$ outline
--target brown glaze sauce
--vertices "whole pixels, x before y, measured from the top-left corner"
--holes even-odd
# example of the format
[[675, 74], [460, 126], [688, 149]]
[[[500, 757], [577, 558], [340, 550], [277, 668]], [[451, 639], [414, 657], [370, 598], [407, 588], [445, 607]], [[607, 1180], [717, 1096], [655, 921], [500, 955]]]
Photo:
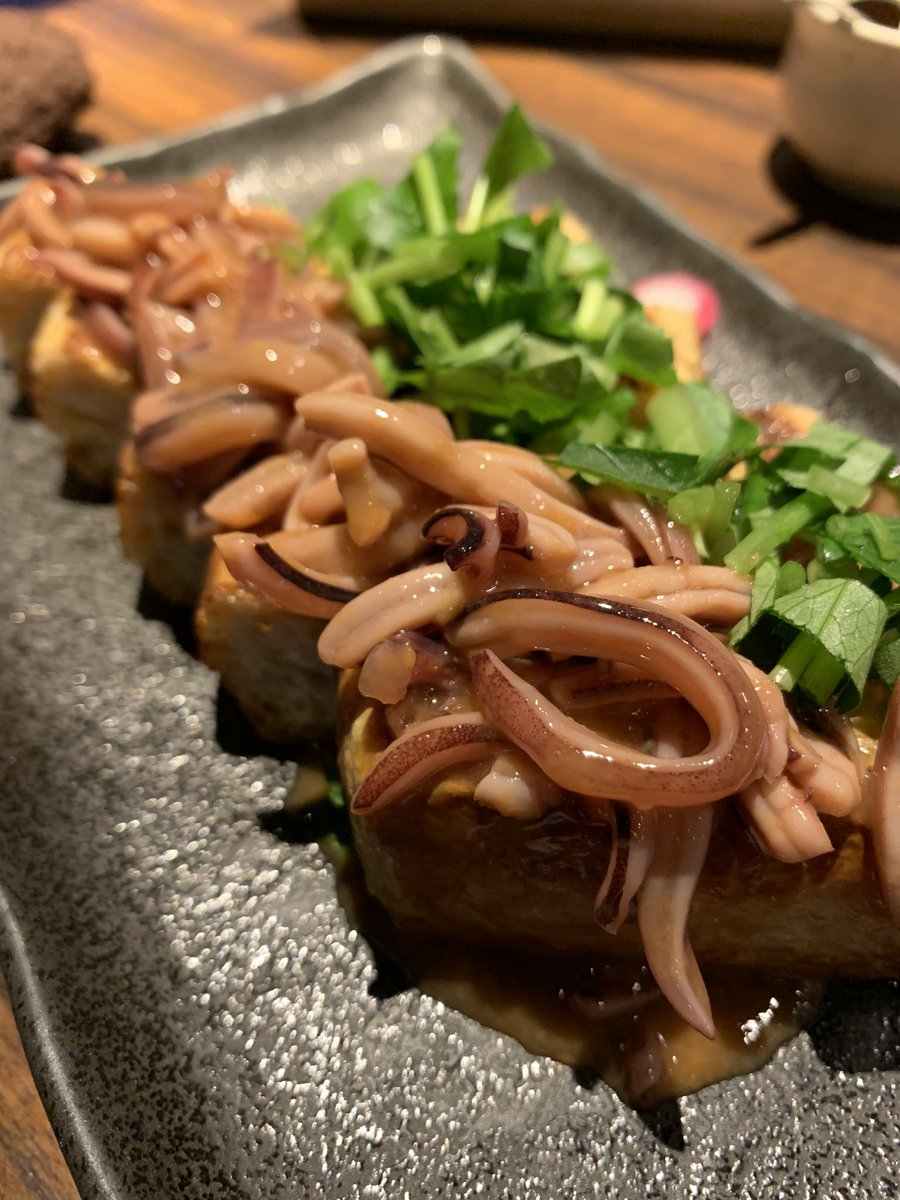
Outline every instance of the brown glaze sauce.
[[712, 1041], [686, 1025], [660, 993], [643, 961], [601, 959], [592, 967], [544, 955], [508, 951], [492, 946], [465, 945], [398, 928], [384, 908], [367, 893], [353, 851], [328, 837], [319, 844], [336, 871], [338, 897], [353, 927], [404, 969], [423, 993], [519, 1042], [529, 1052], [593, 1072], [634, 1108], [651, 1108], [665, 1100], [759, 1068], [813, 1019], [822, 990], [822, 981], [798, 981], [747, 971], [704, 968], [717, 1030]]
[[607, 963], [595, 971], [592, 982], [603, 985], [599, 994], [565, 982], [565, 972], [550, 962], [518, 958], [507, 963], [494, 952], [442, 948], [434, 963], [429, 962], [429, 947], [423, 947], [424, 962], [412, 961], [418, 985], [425, 992], [490, 1027], [514, 1037], [528, 1050], [570, 1065], [595, 1071], [626, 1103], [639, 1108], [652, 1107], [666, 1099], [691, 1093], [709, 1084], [757, 1069], [810, 1020], [822, 987], [819, 983], [800, 983], [730, 971], [704, 971], [718, 1035], [711, 1042], [680, 1019], [664, 997], [655, 992], [645, 964], [626, 962]]

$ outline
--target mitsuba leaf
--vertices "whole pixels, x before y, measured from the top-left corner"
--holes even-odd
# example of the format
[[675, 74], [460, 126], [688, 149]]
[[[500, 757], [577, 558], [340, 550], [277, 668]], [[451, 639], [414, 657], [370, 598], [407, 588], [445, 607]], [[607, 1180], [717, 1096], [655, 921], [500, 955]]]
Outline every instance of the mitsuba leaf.
[[426, 232], [413, 184], [407, 177], [392, 189], [383, 191], [371, 200], [362, 222], [367, 241], [370, 246], [383, 251], [391, 251], [400, 245], [422, 236]]
[[748, 615], [733, 628], [730, 637], [731, 644], [736, 647], [744, 640], [763, 615], [772, 610], [777, 599], [802, 587], [806, 581], [804, 570], [799, 563], [791, 562], [781, 564], [773, 557], [762, 562], [753, 577]]
[[824, 498], [835, 508], [842, 512], [865, 505], [870, 495], [870, 488], [836, 471], [825, 467], [818, 463], [814, 463], [805, 470], [782, 468], [778, 470], [779, 476], [792, 487], [811, 492]]
[[[851, 579], [824, 579], [806, 585], [768, 602], [745, 634], [736, 638], [736, 648], [772, 675], [785, 690], [799, 689], [816, 704], [823, 705], [833, 699], [839, 709], [847, 711], [857, 707], [887, 616], [887, 610], [880, 598], [860, 581]], [[772, 581], [768, 577], [765, 585], [771, 595]]]
[[467, 367], [477, 363], [496, 360], [507, 351], [514, 347], [520, 347], [524, 328], [521, 322], [513, 321], [504, 325], [493, 328], [481, 336], [459, 347], [439, 360], [437, 368], [446, 369]]
[[860, 439], [860, 435], [851, 430], [823, 419], [815, 421], [806, 434], [801, 437], [787, 440], [781, 444], [786, 449], [814, 450], [832, 459], [843, 459]]
[[560, 421], [570, 416], [575, 407], [581, 365], [576, 357], [534, 368], [513, 369], [494, 358], [460, 366], [442, 366], [408, 377], [419, 386], [425, 398], [446, 411], [454, 412], [463, 409], [490, 417], [513, 421], [522, 413], [539, 425]]
[[588, 372], [582, 372], [573, 415], [563, 423], [543, 431], [531, 447], [540, 453], [557, 455], [567, 444], [575, 442], [597, 445], [603, 445], [620, 441], [626, 428], [629, 414], [638, 400], [633, 390], [623, 388], [610, 392]]
[[306, 232], [307, 253], [325, 261], [336, 275], [343, 278], [353, 267], [370, 245], [364, 224], [370, 207], [383, 192], [383, 186], [372, 178], [363, 178], [349, 185], [334, 195], [309, 223]]
[[498, 129], [474, 188], [466, 222], [468, 228], [476, 228], [486, 214], [490, 215], [498, 200], [504, 201], [512, 184], [526, 174], [543, 170], [553, 162], [553, 156], [549, 149], [532, 128], [518, 105], [514, 105], [507, 112]]
[[673, 384], [660, 389], [648, 402], [647, 415], [654, 442], [663, 450], [701, 456], [720, 455], [746, 449], [754, 444], [760, 431], [757, 424], [739, 415], [728, 397], [701, 383]]
[[435, 233], [428, 215], [436, 209], [441, 215], [440, 227], [451, 230], [455, 225], [457, 216], [458, 160], [462, 135], [450, 125], [439, 133], [429, 146], [414, 159], [409, 174], [394, 187], [381, 189], [370, 201], [367, 208], [359, 217], [368, 245], [384, 252], [394, 251], [398, 246], [428, 233]]
[[570, 443], [564, 447], [558, 458], [561, 465], [575, 470], [590, 483], [608, 482], [653, 498], [666, 499], [681, 491], [707, 481], [704, 465], [698, 456], [632, 448], [624, 446], [587, 445], [580, 443]]
[[829, 517], [825, 526], [827, 535], [843, 552], [862, 565], [874, 569], [895, 583], [900, 584], [900, 518], [892, 518], [873, 513], [850, 514]]
[[603, 356], [605, 361], [619, 373], [629, 378], [661, 387], [675, 382], [671, 342], [663, 330], [652, 324], [639, 309], [628, 313], [611, 331]]
[[873, 483], [895, 459], [890, 447], [821, 419], [814, 424], [803, 438], [789, 440], [783, 444], [775, 464], [777, 472], [793, 486], [814, 491], [826, 497], [842, 510], [864, 504], [866, 497], [863, 491]]

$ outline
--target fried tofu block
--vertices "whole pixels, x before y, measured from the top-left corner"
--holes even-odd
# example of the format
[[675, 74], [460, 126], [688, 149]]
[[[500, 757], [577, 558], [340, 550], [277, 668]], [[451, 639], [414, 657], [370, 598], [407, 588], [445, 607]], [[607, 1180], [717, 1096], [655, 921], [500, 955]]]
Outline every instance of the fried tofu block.
[[[472, 779], [460, 771], [418, 795], [369, 816], [353, 818], [354, 841], [369, 892], [386, 907], [399, 927], [473, 945], [494, 946], [571, 958], [640, 956], [638, 927], [629, 921], [613, 936], [603, 931], [594, 920], [593, 903], [608, 862], [610, 843], [607, 822], [587, 819], [573, 801], [529, 823], [502, 816], [472, 802]], [[893, 977], [900, 971], [900, 932], [879, 900], [867, 865], [863, 832], [846, 821], [829, 825], [837, 851], [797, 866], [780, 863], [760, 853], [728, 807], [720, 820], [691, 910], [690, 938], [700, 963], [787, 974]], [[389, 741], [380, 706], [358, 695], [356, 672], [345, 672], [341, 679], [338, 706], [340, 768], [348, 796], [353, 794]]]
[[188, 516], [196, 507], [196, 497], [176, 480], [142, 467], [138, 460], [132, 443], [127, 441], [122, 452], [116, 486], [116, 501], [120, 539], [126, 556], [141, 566], [150, 585], [173, 605], [194, 606], [202, 590], [210, 551], [208, 541], [196, 542], [186, 537], [185, 526]]
[[127, 437], [130, 409], [139, 386], [132, 371], [116, 362], [95, 345], [76, 314], [74, 293], [67, 289], [54, 297], [45, 310], [33, 340], [30, 358], [31, 399], [38, 418], [63, 439], [67, 462], [91, 483], [108, 484], [114, 479], [122, 447]]
[[284, 745], [329, 736], [334, 720], [335, 673], [319, 661], [316, 646], [324, 622], [277, 610], [239, 586], [207, 541], [193, 542], [185, 534], [186, 519], [197, 506], [197, 498], [169, 477], [144, 469], [140, 464], [130, 442], [122, 453], [117, 484], [117, 504], [120, 538], [126, 555], [141, 566], [150, 585], [173, 605], [198, 607], [195, 617], [199, 657], [221, 676], [222, 681], [261, 738]]
[[26, 395], [29, 390], [29, 357], [31, 345], [47, 306], [60, 292], [59, 284], [51, 277], [37, 272], [29, 267], [25, 254], [30, 241], [24, 231], [14, 233], [0, 245], [0, 332], [7, 360], [16, 374], [21, 392]]
[[232, 694], [258, 734], [272, 742], [287, 743], [315, 740], [330, 734], [334, 719], [335, 672], [319, 660], [316, 646], [324, 621], [280, 611], [240, 587], [229, 573], [220, 555], [214, 553], [195, 619], [199, 654], [205, 663], [220, 674], [223, 686]]

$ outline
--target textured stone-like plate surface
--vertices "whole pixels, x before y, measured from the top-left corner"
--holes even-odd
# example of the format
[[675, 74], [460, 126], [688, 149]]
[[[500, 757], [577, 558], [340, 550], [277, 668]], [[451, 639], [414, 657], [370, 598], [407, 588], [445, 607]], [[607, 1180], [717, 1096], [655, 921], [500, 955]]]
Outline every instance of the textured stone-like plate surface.
[[[217, 723], [217, 681], [182, 648], [172, 629], [140, 595], [138, 573], [119, 556], [111, 508], [70, 497], [51, 436], [14, 409], [8, 385], [1, 436], [0, 712], [3, 717], [0, 816], [0, 938], [16, 1011], [42, 1092], [83, 1196], [136, 1200], [329, 1197], [821, 1197], [893, 1196], [898, 1114], [898, 996], [893, 984], [837, 989], [812, 1035], [801, 1035], [766, 1068], [640, 1118], [608, 1093], [411, 990], [382, 999], [370, 950], [349, 928], [335, 897], [332, 874], [316, 847], [290, 843], [266, 826], [292, 777], [289, 764], [229, 752]], [[310, 212], [329, 191], [364, 170], [396, 178], [410, 155], [450, 118], [461, 124], [471, 164], [485, 144], [504, 101], [459, 48], [433, 40], [403, 44], [330, 89], [124, 158], [134, 175], [150, 178], [232, 161], [238, 189]], [[613, 250], [625, 278], [649, 268], [689, 267], [714, 279], [724, 294], [726, 319], [714, 342], [715, 380], [741, 403], [785, 397], [816, 405], [897, 442], [900, 386], [889, 367], [766, 291], [562, 139], [555, 168], [529, 188], [525, 201], [562, 198], [583, 215]]]

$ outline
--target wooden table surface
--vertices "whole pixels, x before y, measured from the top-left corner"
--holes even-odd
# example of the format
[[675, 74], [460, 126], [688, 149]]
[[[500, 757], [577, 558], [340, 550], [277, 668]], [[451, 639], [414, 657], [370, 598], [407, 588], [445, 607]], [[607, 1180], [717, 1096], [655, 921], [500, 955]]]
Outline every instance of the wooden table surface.
[[[675, 48], [636, 48], [628, 44], [539, 43], [479, 37], [473, 44], [481, 61], [533, 114], [594, 145], [627, 176], [648, 187], [712, 240], [769, 275], [806, 306], [863, 332], [900, 360], [900, 218], [866, 214], [828, 199], [777, 143], [778, 80], [771, 58]], [[73, 0], [40, 8], [44, 19], [79, 36], [96, 78], [95, 103], [82, 117], [79, 129], [108, 143], [126, 143], [156, 132], [180, 130], [275, 91], [317, 82], [389, 40], [394, 31], [306, 28], [290, 0]], [[0, 1196], [5, 1200], [70, 1200], [77, 1195], [34, 1090], [7, 999], [0, 984]]]

